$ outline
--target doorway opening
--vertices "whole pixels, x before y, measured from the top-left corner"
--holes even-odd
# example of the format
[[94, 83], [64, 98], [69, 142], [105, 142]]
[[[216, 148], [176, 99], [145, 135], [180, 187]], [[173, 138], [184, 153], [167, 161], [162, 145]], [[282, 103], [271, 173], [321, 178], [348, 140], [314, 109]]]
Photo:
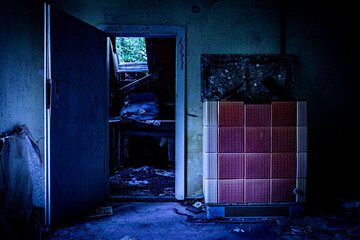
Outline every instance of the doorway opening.
[[112, 36], [110, 40], [109, 103], [109, 169], [109, 194], [114, 196], [134, 198], [139, 197], [166, 198], [175, 199], [175, 105], [176, 38], [144, 37]]

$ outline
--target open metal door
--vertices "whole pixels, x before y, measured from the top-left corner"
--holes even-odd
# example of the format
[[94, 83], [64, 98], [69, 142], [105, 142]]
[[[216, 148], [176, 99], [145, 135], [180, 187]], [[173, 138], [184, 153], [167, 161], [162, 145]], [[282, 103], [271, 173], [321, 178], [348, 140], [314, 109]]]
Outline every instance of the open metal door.
[[48, 88], [51, 92], [51, 96], [47, 100], [48, 109], [46, 113], [46, 136], [47, 140], [46, 153], [46, 190], [47, 200], [46, 219], [48, 225], [58, 224], [75, 216], [94, 206], [104, 200], [106, 188], [106, 174], [108, 123], [108, 103], [106, 75], [106, 50], [107, 38], [103, 32], [57, 9], [45, 4], [45, 16], [46, 25], [45, 29], [46, 41], [46, 64]]

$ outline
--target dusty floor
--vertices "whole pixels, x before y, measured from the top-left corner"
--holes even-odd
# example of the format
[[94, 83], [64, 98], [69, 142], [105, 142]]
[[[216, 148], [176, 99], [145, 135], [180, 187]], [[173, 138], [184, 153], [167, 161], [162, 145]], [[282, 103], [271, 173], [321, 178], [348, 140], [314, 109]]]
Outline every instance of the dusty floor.
[[172, 239], [187, 240], [196, 239], [196, 240], [245, 239], [360, 239], [360, 216], [358, 208], [343, 208], [331, 212], [297, 218], [279, 218], [271, 223], [248, 223], [244, 222], [220, 223], [219, 222], [205, 219], [205, 212], [201, 212], [196, 214], [186, 209], [192, 204], [188, 202], [133, 202], [129, 203], [108, 203], [104, 205], [112, 207], [112, 214], [108, 216], [89, 219], [80, 218], [63, 226], [48, 232], [46, 239], [107, 239], [130, 240]]
[[[72, 225], [57, 229], [53, 235], [47, 239], [129, 239], [150, 239], [171, 239], [175, 240], [194, 239], [236, 239], [243, 237], [242, 239], [275, 239], [276, 234], [268, 230], [272, 225], [266, 224], [261, 224], [245, 225], [230, 223], [220, 224], [210, 221], [206, 221], [204, 213], [195, 214], [187, 210], [185, 205], [175, 202], [162, 202], [160, 203], [141, 202], [113, 204], [113, 214], [112, 216], [90, 221], [75, 221]], [[238, 232], [234, 229], [242, 229]]]

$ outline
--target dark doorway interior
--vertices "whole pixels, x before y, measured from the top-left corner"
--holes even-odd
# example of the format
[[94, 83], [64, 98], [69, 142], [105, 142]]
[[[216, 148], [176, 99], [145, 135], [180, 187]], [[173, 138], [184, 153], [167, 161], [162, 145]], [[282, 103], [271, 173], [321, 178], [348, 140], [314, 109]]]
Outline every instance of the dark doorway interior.
[[110, 195], [116, 195], [134, 197], [174, 197], [175, 177], [175, 68], [175, 38], [145, 38], [146, 56], [142, 62], [122, 62], [124, 57], [119, 55], [119, 40], [114, 37], [111, 41], [110, 72], [110, 124]]

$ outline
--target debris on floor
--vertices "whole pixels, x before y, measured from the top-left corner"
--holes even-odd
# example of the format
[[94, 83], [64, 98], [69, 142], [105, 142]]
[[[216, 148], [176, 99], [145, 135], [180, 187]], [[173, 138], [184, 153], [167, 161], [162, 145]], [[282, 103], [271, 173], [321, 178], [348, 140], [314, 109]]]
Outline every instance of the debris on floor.
[[308, 216], [300, 218], [288, 218], [278, 219], [276, 226], [273, 227], [272, 230], [277, 233], [280, 239], [317, 239], [321, 240], [336, 239], [360, 239], [360, 215], [356, 212], [347, 212], [342, 210], [334, 213], [328, 214], [319, 214], [316, 216]]
[[244, 230], [239, 228], [236, 228], [232, 231], [235, 232], [246, 232]]
[[189, 211], [197, 214], [198, 213], [203, 212], [203, 210], [192, 206], [189, 206], [185, 209]]
[[110, 216], [114, 214], [113, 213], [112, 206], [103, 206], [92, 209], [88, 212], [84, 219], [86, 219], [88, 220], [100, 217]]
[[175, 171], [172, 169], [168, 170], [160, 169], [155, 169], [155, 173], [158, 175], [163, 176], [170, 177], [174, 178], [175, 176]]
[[187, 210], [196, 214], [203, 212], [205, 212], [205, 210], [204, 199], [196, 199], [192, 200], [185, 200], [183, 203], [186, 207], [187, 205], [186, 210]]
[[143, 167], [135, 168], [130, 167], [119, 171], [115, 171], [113, 175], [110, 178], [110, 194], [114, 195], [131, 196], [165, 196], [174, 197], [175, 193], [175, 188], [174, 190], [175, 182], [175, 174], [174, 169], [156, 169], [151, 166], [141, 166]]

